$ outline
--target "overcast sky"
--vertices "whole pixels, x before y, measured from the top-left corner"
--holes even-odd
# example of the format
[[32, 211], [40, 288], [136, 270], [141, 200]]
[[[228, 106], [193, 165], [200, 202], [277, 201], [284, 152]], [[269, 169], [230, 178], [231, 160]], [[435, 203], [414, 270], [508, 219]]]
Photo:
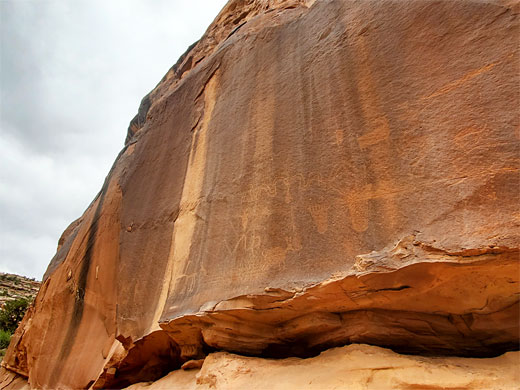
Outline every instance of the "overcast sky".
[[141, 98], [152, 89], [188, 46], [201, 36], [227, 0], [0, 0], [0, 74], [0, 271], [20, 274], [40, 279], [55, 252], [59, 237], [68, 224], [81, 215], [98, 191], [124, 141], [128, 124], [137, 111]]

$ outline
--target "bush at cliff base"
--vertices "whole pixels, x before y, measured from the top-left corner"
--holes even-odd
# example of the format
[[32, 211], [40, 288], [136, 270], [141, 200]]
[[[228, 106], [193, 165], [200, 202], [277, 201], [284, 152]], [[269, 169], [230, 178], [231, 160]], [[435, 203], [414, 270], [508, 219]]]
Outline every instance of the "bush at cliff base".
[[16, 329], [20, 321], [22, 320], [29, 303], [28, 300], [22, 298], [11, 301], [6, 302], [4, 306], [0, 312], [0, 329], [4, 331], [8, 332], [12, 334]]
[[[0, 350], [7, 348], [10, 342], [11, 334], [8, 332], [2, 329], [0, 329]], [[1, 356], [3, 356], [3, 353], [0, 353]]]

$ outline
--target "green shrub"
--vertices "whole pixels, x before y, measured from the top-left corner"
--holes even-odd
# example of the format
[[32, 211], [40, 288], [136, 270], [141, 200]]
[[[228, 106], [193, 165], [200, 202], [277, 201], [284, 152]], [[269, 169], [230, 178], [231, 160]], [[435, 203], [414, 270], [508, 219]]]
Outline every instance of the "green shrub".
[[16, 329], [19, 323], [23, 318], [29, 304], [28, 300], [22, 298], [6, 302], [4, 306], [0, 312], [0, 329], [10, 332], [12, 334]]
[[9, 343], [10, 343], [11, 333], [2, 329], [0, 329], [0, 349], [4, 349], [8, 347]]

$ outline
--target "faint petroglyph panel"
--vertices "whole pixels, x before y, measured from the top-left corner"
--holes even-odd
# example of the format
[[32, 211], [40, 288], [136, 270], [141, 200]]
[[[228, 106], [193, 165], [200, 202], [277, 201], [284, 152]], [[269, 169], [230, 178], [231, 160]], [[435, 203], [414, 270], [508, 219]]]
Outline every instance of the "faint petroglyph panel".
[[285, 189], [285, 203], [290, 204], [294, 201], [294, 199], [291, 193], [291, 181], [289, 178], [285, 177], [284, 179], [283, 177], [283, 182]]
[[286, 235], [285, 239], [287, 246], [287, 251], [297, 252], [301, 250], [303, 248], [301, 239], [299, 235], [293, 231], [293, 235]]
[[262, 241], [261, 236], [256, 233], [250, 232], [248, 233], [244, 233], [241, 237], [241, 247], [242, 251], [239, 251], [242, 258], [248, 258], [252, 259], [258, 256]]
[[369, 221], [369, 204], [368, 204], [370, 196], [373, 190], [372, 184], [368, 184], [360, 188], [349, 192], [346, 196], [346, 202], [349, 210], [351, 223], [354, 230], [358, 232], [363, 232], [367, 230]]
[[344, 134], [343, 130], [339, 129], [338, 128], [335, 132], [335, 143], [337, 146], [341, 146], [343, 144], [344, 140]]
[[312, 204], [308, 206], [308, 210], [311, 215], [318, 232], [323, 235], [328, 229], [328, 213], [330, 205], [325, 203], [319, 203], [317, 204]]
[[426, 100], [430, 99], [435, 98], [448, 93], [454, 90], [467, 83], [478, 76], [491, 70], [500, 62], [492, 63], [485, 66], [475, 70], [469, 72], [462, 77], [451, 82], [440, 88], [436, 91], [429, 95], [421, 98], [422, 99]]
[[177, 289], [176, 293], [180, 296], [191, 296], [194, 291], [197, 278], [197, 274], [193, 273], [188, 275], [185, 274], [175, 278], [174, 282]]
[[258, 202], [258, 201], [267, 198], [265, 197], [271, 198], [277, 196], [277, 190], [276, 183], [260, 183], [256, 182], [258, 183], [253, 183], [249, 189], [248, 193], [248, 197], [251, 201]]
[[285, 266], [285, 262], [287, 254], [287, 248], [278, 247], [274, 247], [268, 248], [263, 250], [263, 264], [268, 266], [269, 268], [273, 268], [277, 270], [282, 270]]

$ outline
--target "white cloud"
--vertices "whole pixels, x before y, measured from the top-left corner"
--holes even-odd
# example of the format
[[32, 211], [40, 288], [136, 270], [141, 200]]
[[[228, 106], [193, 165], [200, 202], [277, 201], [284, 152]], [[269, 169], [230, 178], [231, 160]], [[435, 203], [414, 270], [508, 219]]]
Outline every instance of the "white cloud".
[[141, 0], [108, 1], [102, 0], [0, 0], [1, 79], [0, 155], [0, 270], [40, 278], [55, 251], [58, 238], [69, 223], [78, 218], [99, 190], [106, 175], [123, 144], [128, 124], [136, 112], [142, 97], [152, 89], [190, 44], [197, 40], [225, 4], [226, 0], [158, 0], [153, 2]]

